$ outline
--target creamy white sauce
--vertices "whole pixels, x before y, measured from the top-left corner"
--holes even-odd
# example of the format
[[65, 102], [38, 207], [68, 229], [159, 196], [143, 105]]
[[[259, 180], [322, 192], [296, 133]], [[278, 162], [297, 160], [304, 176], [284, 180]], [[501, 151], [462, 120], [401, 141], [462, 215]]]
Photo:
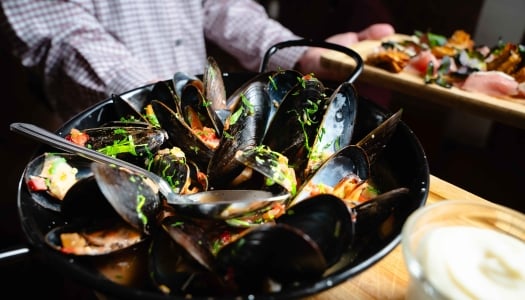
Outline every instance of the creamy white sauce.
[[432, 230], [423, 240], [417, 253], [418, 258], [429, 281], [444, 295], [451, 299], [525, 299], [525, 242], [494, 230], [463, 226], [452, 226]]

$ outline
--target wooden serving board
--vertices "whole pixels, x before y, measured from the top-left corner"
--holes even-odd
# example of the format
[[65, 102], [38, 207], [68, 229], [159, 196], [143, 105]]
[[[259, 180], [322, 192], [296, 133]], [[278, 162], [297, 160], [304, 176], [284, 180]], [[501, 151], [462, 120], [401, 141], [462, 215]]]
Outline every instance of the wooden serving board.
[[[497, 98], [484, 94], [465, 91], [455, 87], [450, 88], [446, 88], [433, 84], [425, 84], [422, 77], [412, 73], [405, 71], [398, 73], [394, 73], [369, 65], [365, 65], [363, 71], [357, 80], [390, 89], [394, 91], [416, 97], [422, 101], [429, 101], [455, 109], [466, 111], [490, 119], [509, 125], [525, 129], [525, 99], [505, 99]], [[324, 53], [321, 57], [321, 64], [338, 72], [346, 74], [355, 68], [355, 62], [352, 58], [341, 52], [330, 50]], [[348, 46], [359, 53], [364, 60], [371, 53], [380, 46], [382, 40], [367, 40]], [[396, 40], [409, 38], [409, 35], [398, 34], [382, 39], [385, 40]]]

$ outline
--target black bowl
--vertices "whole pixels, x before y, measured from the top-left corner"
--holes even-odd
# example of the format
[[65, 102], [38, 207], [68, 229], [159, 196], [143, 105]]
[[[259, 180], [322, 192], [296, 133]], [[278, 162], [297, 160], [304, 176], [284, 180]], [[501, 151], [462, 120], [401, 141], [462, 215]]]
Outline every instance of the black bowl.
[[[401, 122], [391, 140], [378, 157], [372, 169], [374, 184], [382, 190], [388, 190], [398, 187], [406, 187], [411, 190], [402, 208], [395, 216], [390, 233], [385, 236], [373, 235], [362, 241], [352, 253], [347, 253], [335, 267], [331, 268], [323, 278], [314, 281], [304, 282], [276, 293], [257, 295], [240, 295], [238, 299], [247, 298], [287, 299], [308, 296], [332, 288], [345, 281], [350, 279], [379, 261], [399, 244], [402, 226], [409, 215], [417, 208], [424, 205], [428, 196], [429, 176], [429, 167], [424, 151], [416, 135], [405, 123]], [[44, 236], [51, 228], [66, 223], [60, 213], [42, 207], [31, 198], [22, 177], [18, 189], [18, 201], [19, 213], [24, 232], [33, 249], [39, 252], [51, 266], [69, 278], [73, 278], [82, 285], [114, 298], [135, 299], [165, 299], [170, 298], [151, 287], [136, 287], [119, 284], [108, 279], [99, 272], [91, 261], [80, 258], [67, 257], [46, 245]], [[115, 120], [117, 115], [111, 99], [107, 99], [79, 114], [63, 125], [56, 133], [64, 136], [73, 128], [83, 128], [96, 127], [103, 123]], [[391, 114], [367, 99], [359, 98], [358, 113], [353, 141], [355, 143], [376, 127]], [[231, 92], [252, 77], [255, 73], [232, 73], [223, 75], [227, 91]], [[151, 90], [153, 85], [147, 85], [122, 94], [122, 98], [144, 99]], [[46, 145], [36, 151], [36, 155], [52, 150]], [[183, 295], [169, 299], [185, 299]]]

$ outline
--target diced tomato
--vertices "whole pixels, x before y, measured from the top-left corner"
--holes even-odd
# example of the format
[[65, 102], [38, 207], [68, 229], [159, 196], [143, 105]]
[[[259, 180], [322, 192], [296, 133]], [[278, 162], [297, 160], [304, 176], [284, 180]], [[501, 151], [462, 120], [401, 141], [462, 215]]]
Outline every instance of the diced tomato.
[[224, 245], [228, 243], [232, 240], [232, 236], [230, 232], [225, 231], [221, 233], [219, 238], [221, 245]]
[[30, 180], [27, 183], [28, 188], [32, 191], [43, 191], [47, 190], [47, 187], [45, 179], [41, 177], [35, 176], [31, 176]]
[[214, 129], [206, 127], [202, 127], [202, 129], [195, 129], [193, 130], [196, 135], [202, 140], [212, 149], [216, 149], [218, 146], [220, 142], [220, 140], [217, 136]]
[[76, 144], [83, 146], [85, 146], [85, 145], [89, 139], [89, 135], [80, 131], [80, 130], [73, 128], [72, 130], [71, 128], [70, 134], [66, 136], [66, 139]]
[[439, 66], [439, 62], [435, 56], [428, 50], [420, 52], [417, 56], [416, 56], [411, 59], [409, 63], [409, 67], [414, 70], [418, 73], [422, 75], [426, 75], [427, 68], [430, 62], [432, 61], [435, 72], [436, 72]]

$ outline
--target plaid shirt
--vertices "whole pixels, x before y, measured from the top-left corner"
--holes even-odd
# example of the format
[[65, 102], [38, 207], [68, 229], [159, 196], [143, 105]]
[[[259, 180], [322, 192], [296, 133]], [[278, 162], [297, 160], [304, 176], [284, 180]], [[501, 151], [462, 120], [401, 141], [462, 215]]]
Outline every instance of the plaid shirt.
[[[255, 1], [247, 0], [144, 0], [48, 0], [44, 1], [14, 0], [1, 0], [2, 11], [0, 24], [6, 31], [14, 55], [20, 59], [23, 65], [36, 71], [43, 83], [44, 90], [52, 106], [66, 119], [115, 93], [121, 93], [154, 81], [171, 78], [175, 71], [183, 71], [192, 74], [203, 74], [206, 62], [205, 39], [212, 41], [239, 59], [240, 63], [249, 70], [257, 71], [265, 51], [272, 45], [281, 41], [299, 38], [268, 16], [264, 8]], [[292, 68], [304, 49], [297, 47], [282, 50], [273, 55], [268, 68]]]

